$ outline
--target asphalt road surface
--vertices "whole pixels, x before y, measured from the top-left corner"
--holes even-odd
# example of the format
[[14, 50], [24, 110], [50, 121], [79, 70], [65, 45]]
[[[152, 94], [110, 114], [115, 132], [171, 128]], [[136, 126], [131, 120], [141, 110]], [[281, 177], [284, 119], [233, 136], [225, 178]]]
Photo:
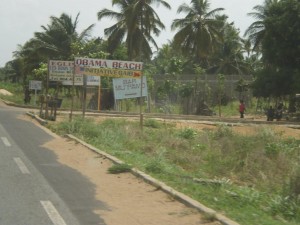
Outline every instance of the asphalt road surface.
[[93, 212], [97, 208], [105, 208], [104, 204], [94, 199], [94, 187], [88, 180], [76, 171], [58, 162], [55, 155], [50, 151], [42, 147], [43, 144], [53, 139], [53, 137], [42, 129], [32, 123], [18, 118], [26, 112], [21, 109], [0, 105], [0, 225], [80, 225], [105, 224], [101, 218]]

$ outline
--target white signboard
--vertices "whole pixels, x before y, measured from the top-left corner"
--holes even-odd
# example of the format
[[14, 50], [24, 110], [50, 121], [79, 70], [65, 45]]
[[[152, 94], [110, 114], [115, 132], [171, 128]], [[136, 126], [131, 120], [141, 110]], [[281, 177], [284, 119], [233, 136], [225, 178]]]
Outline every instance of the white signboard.
[[29, 89], [32, 90], [42, 90], [42, 81], [30, 80], [29, 83]]
[[97, 76], [87, 76], [87, 86], [99, 86], [100, 84], [101, 77]]
[[119, 77], [136, 78], [140, 77], [142, 72], [143, 67], [143, 63], [141, 62], [128, 61], [112, 60], [101, 59], [81, 58], [75, 58], [75, 74], [81, 74], [97, 76], [115, 77]]
[[[64, 61], [50, 60], [49, 63], [49, 81], [58, 81], [62, 82], [63, 85], [73, 85], [73, 83], [74, 61]], [[101, 79], [97, 76], [88, 76], [87, 79], [87, 85], [90, 86], [99, 86], [100, 80]], [[83, 75], [81, 74], [75, 74], [74, 79], [74, 85], [81, 86], [83, 85]]]
[[[139, 78], [114, 78], [113, 81], [114, 96], [116, 100], [122, 99], [133, 98], [141, 97], [141, 79]], [[146, 77], [143, 77], [142, 88], [142, 96], [144, 97], [148, 96], [147, 85]]]

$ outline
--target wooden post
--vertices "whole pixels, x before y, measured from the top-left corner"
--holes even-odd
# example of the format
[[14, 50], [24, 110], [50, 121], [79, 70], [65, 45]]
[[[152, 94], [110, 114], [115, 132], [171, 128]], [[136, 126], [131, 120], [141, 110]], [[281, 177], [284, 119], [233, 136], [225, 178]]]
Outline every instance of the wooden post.
[[141, 81], [140, 96], [140, 127], [142, 131], [143, 129], [143, 119], [142, 106], [143, 100], [142, 102], [143, 96], [143, 86], [142, 88], [143, 84], [143, 76], [141, 72]]
[[98, 94], [98, 111], [100, 111], [101, 107], [101, 77], [99, 77], [99, 81]]
[[46, 106], [45, 111], [45, 119], [48, 119], [48, 95], [49, 79], [49, 72], [50, 60], [48, 60], [47, 72], [46, 83], [46, 95], [45, 102]]
[[74, 97], [75, 81], [75, 65], [76, 67], [75, 63], [75, 59], [74, 61], [73, 73], [72, 82], [72, 93], [71, 102], [71, 106], [69, 118], [70, 123], [72, 120], [73, 113], [74, 101]]
[[83, 86], [83, 113], [82, 111], [83, 115], [82, 113], [83, 118], [85, 118], [86, 106], [86, 93], [87, 79], [87, 75], [83, 75], [83, 83], [84, 81]]

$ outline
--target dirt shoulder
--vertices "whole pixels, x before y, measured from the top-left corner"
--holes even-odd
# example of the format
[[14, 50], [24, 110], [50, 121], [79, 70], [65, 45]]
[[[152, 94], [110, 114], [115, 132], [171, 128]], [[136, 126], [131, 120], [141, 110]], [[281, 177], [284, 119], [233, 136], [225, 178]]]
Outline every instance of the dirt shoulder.
[[108, 169], [112, 164], [112, 162], [87, 148], [82, 145], [70, 140], [56, 135], [37, 123], [36, 121], [24, 115], [23, 119], [31, 121], [52, 135], [54, 139], [43, 146], [56, 154], [59, 162], [79, 172], [90, 180], [96, 187], [95, 194], [95, 199], [103, 202], [108, 206], [109, 210], [105, 210], [95, 209], [95, 213], [104, 220], [107, 225], [155, 225], [159, 224], [168, 225], [197, 225], [201, 224], [212, 225], [220, 225], [220, 222], [207, 222], [199, 212], [175, 200], [170, 196], [165, 193], [146, 183], [142, 180], [129, 173], [115, 175], [106, 173]]

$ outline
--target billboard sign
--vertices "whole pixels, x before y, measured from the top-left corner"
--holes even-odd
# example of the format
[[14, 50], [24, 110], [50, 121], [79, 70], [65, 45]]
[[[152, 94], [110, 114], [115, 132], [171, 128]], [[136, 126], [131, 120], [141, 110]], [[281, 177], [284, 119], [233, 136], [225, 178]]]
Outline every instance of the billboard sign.
[[[139, 78], [114, 78], [113, 81], [114, 96], [116, 100], [124, 99], [141, 97], [141, 79]], [[146, 77], [143, 77], [142, 88], [142, 96], [144, 97], [148, 96], [147, 83]]]
[[[68, 61], [50, 60], [49, 63], [49, 81], [56, 81], [60, 82], [64, 85], [73, 85], [73, 83], [74, 61]], [[88, 76], [87, 79], [87, 85], [92, 86], [99, 86], [100, 78], [96, 76]], [[81, 74], [75, 74], [74, 77], [74, 85], [81, 86], [83, 85], [83, 75]]]
[[112, 60], [101, 59], [81, 58], [75, 58], [75, 74], [80, 74], [96, 76], [116, 77], [131, 78], [136, 78], [141, 76], [142, 71], [143, 67], [143, 63], [139, 62], [128, 61]]

